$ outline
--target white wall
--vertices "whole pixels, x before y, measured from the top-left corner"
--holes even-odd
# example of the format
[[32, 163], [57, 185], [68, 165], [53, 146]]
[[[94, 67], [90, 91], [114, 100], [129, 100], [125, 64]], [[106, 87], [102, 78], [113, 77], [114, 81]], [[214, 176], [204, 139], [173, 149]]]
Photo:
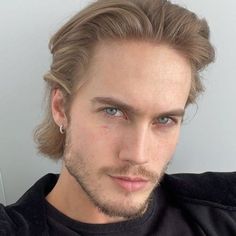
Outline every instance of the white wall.
[[[41, 105], [42, 101], [44, 84], [42, 78], [43, 74], [48, 70], [50, 63], [50, 56], [47, 45], [50, 37], [57, 29], [84, 5], [89, 1], [82, 0], [50, 0], [46, 1], [34, 0], [0, 0], [0, 97], [0, 167], [5, 188], [7, 204], [14, 202], [40, 177], [49, 172], [59, 172], [61, 163], [55, 163], [38, 155], [32, 140], [32, 131], [42, 115]], [[235, 12], [236, 0], [217, 1], [211, 0], [175, 0], [175, 2], [183, 4], [207, 19], [211, 27], [213, 43], [217, 49], [217, 61], [204, 74], [207, 91], [199, 102], [199, 109], [194, 119], [184, 125], [175, 157], [168, 172], [203, 172], [208, 170], [215, 171], [234, 171], [236, 164], [236, 105], [236, 66], [235, 62], [236, 44], [236, 16]]]

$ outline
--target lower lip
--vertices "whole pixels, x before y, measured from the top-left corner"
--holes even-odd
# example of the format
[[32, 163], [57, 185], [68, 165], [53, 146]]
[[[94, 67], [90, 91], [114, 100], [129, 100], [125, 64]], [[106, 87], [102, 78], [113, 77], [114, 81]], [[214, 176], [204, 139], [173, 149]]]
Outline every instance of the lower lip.
[[146, 187], [145, 186], [149, 183], [146, 181], [131, 181], [124, 179], [112, 177], [113, 180], [121, 187], [125, 190], [129, 192], [133, 192], [141, 190]]

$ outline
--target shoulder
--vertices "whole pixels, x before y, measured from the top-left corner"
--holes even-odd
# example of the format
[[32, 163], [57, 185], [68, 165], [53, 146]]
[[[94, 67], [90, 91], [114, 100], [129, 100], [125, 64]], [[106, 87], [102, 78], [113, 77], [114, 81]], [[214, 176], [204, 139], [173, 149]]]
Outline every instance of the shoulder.
[[207, 172], [200, 174], [183, 174], [165, 175], [163, 179], [163, 184], [166, 189], [176, 196], [182, 198], [188, 199], [194, 201], [200, 201], [223, 206], [227, 207], [236, 208], [236, 172]]
[[25, 235], [23, 236], [32, 235], [46, 235], [46, 219], [45, 200], [45, 196], [49, 193], [56, 183], [59, 175], [51, 174], [47, 174], [36, 182], [16, 203], [6, 206], [0, 205], [0, 235]]
[[0, 206], [0, 235], [15, 235], [15, 225], [13, 221], [6, 210], [6, 206], [5, 208], [1, 203]]
[[235, 235], [236, 229], [236, 172], [226, 173], [220, 173], [208, 172], [201, 174], [185, 174], [165, 175], [161, 184], [168, 197], [177, 208], [181, 210], [182, 214], [184, 214], [192, 224], [197, 225], [205, 235]]

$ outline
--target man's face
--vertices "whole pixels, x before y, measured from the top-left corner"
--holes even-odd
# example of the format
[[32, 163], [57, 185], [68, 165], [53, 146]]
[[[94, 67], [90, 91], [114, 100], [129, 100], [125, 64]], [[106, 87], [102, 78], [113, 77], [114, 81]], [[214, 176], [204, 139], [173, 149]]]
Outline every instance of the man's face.
[[178, 139], [182, 117], [189, 93], [191, 81], [191, 67], [185, 58], [176, 51], [165, 45], [156, 45], [144, 42], [127, 41], [99, 44], [96, 48], [89, 68], [85, 75], [86, 81], [77, 93], [70, 110], [70, 122], [67, 127], [66, 148], [64, 157], [65, 165], [70, 174], [75, 178], [80, 185], [81, 190], [90, 201], [104, 213], [108, 215], [129, 218], [139, 216], [146, 208], [152, 191], [159, 182], [174, 152]]

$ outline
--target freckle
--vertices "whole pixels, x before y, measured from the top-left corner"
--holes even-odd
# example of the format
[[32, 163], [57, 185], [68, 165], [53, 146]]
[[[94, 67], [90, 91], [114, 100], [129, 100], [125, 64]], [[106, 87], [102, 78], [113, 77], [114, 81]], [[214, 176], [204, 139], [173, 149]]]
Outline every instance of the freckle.
[[110, 128], [106, 125], [102, 125], [101, 127], [104, 129], [108, 130]]
[[107, 135], [110, 131], [110, 127], [107, 125], [102, 125], [101, 128], [101, 135]]

